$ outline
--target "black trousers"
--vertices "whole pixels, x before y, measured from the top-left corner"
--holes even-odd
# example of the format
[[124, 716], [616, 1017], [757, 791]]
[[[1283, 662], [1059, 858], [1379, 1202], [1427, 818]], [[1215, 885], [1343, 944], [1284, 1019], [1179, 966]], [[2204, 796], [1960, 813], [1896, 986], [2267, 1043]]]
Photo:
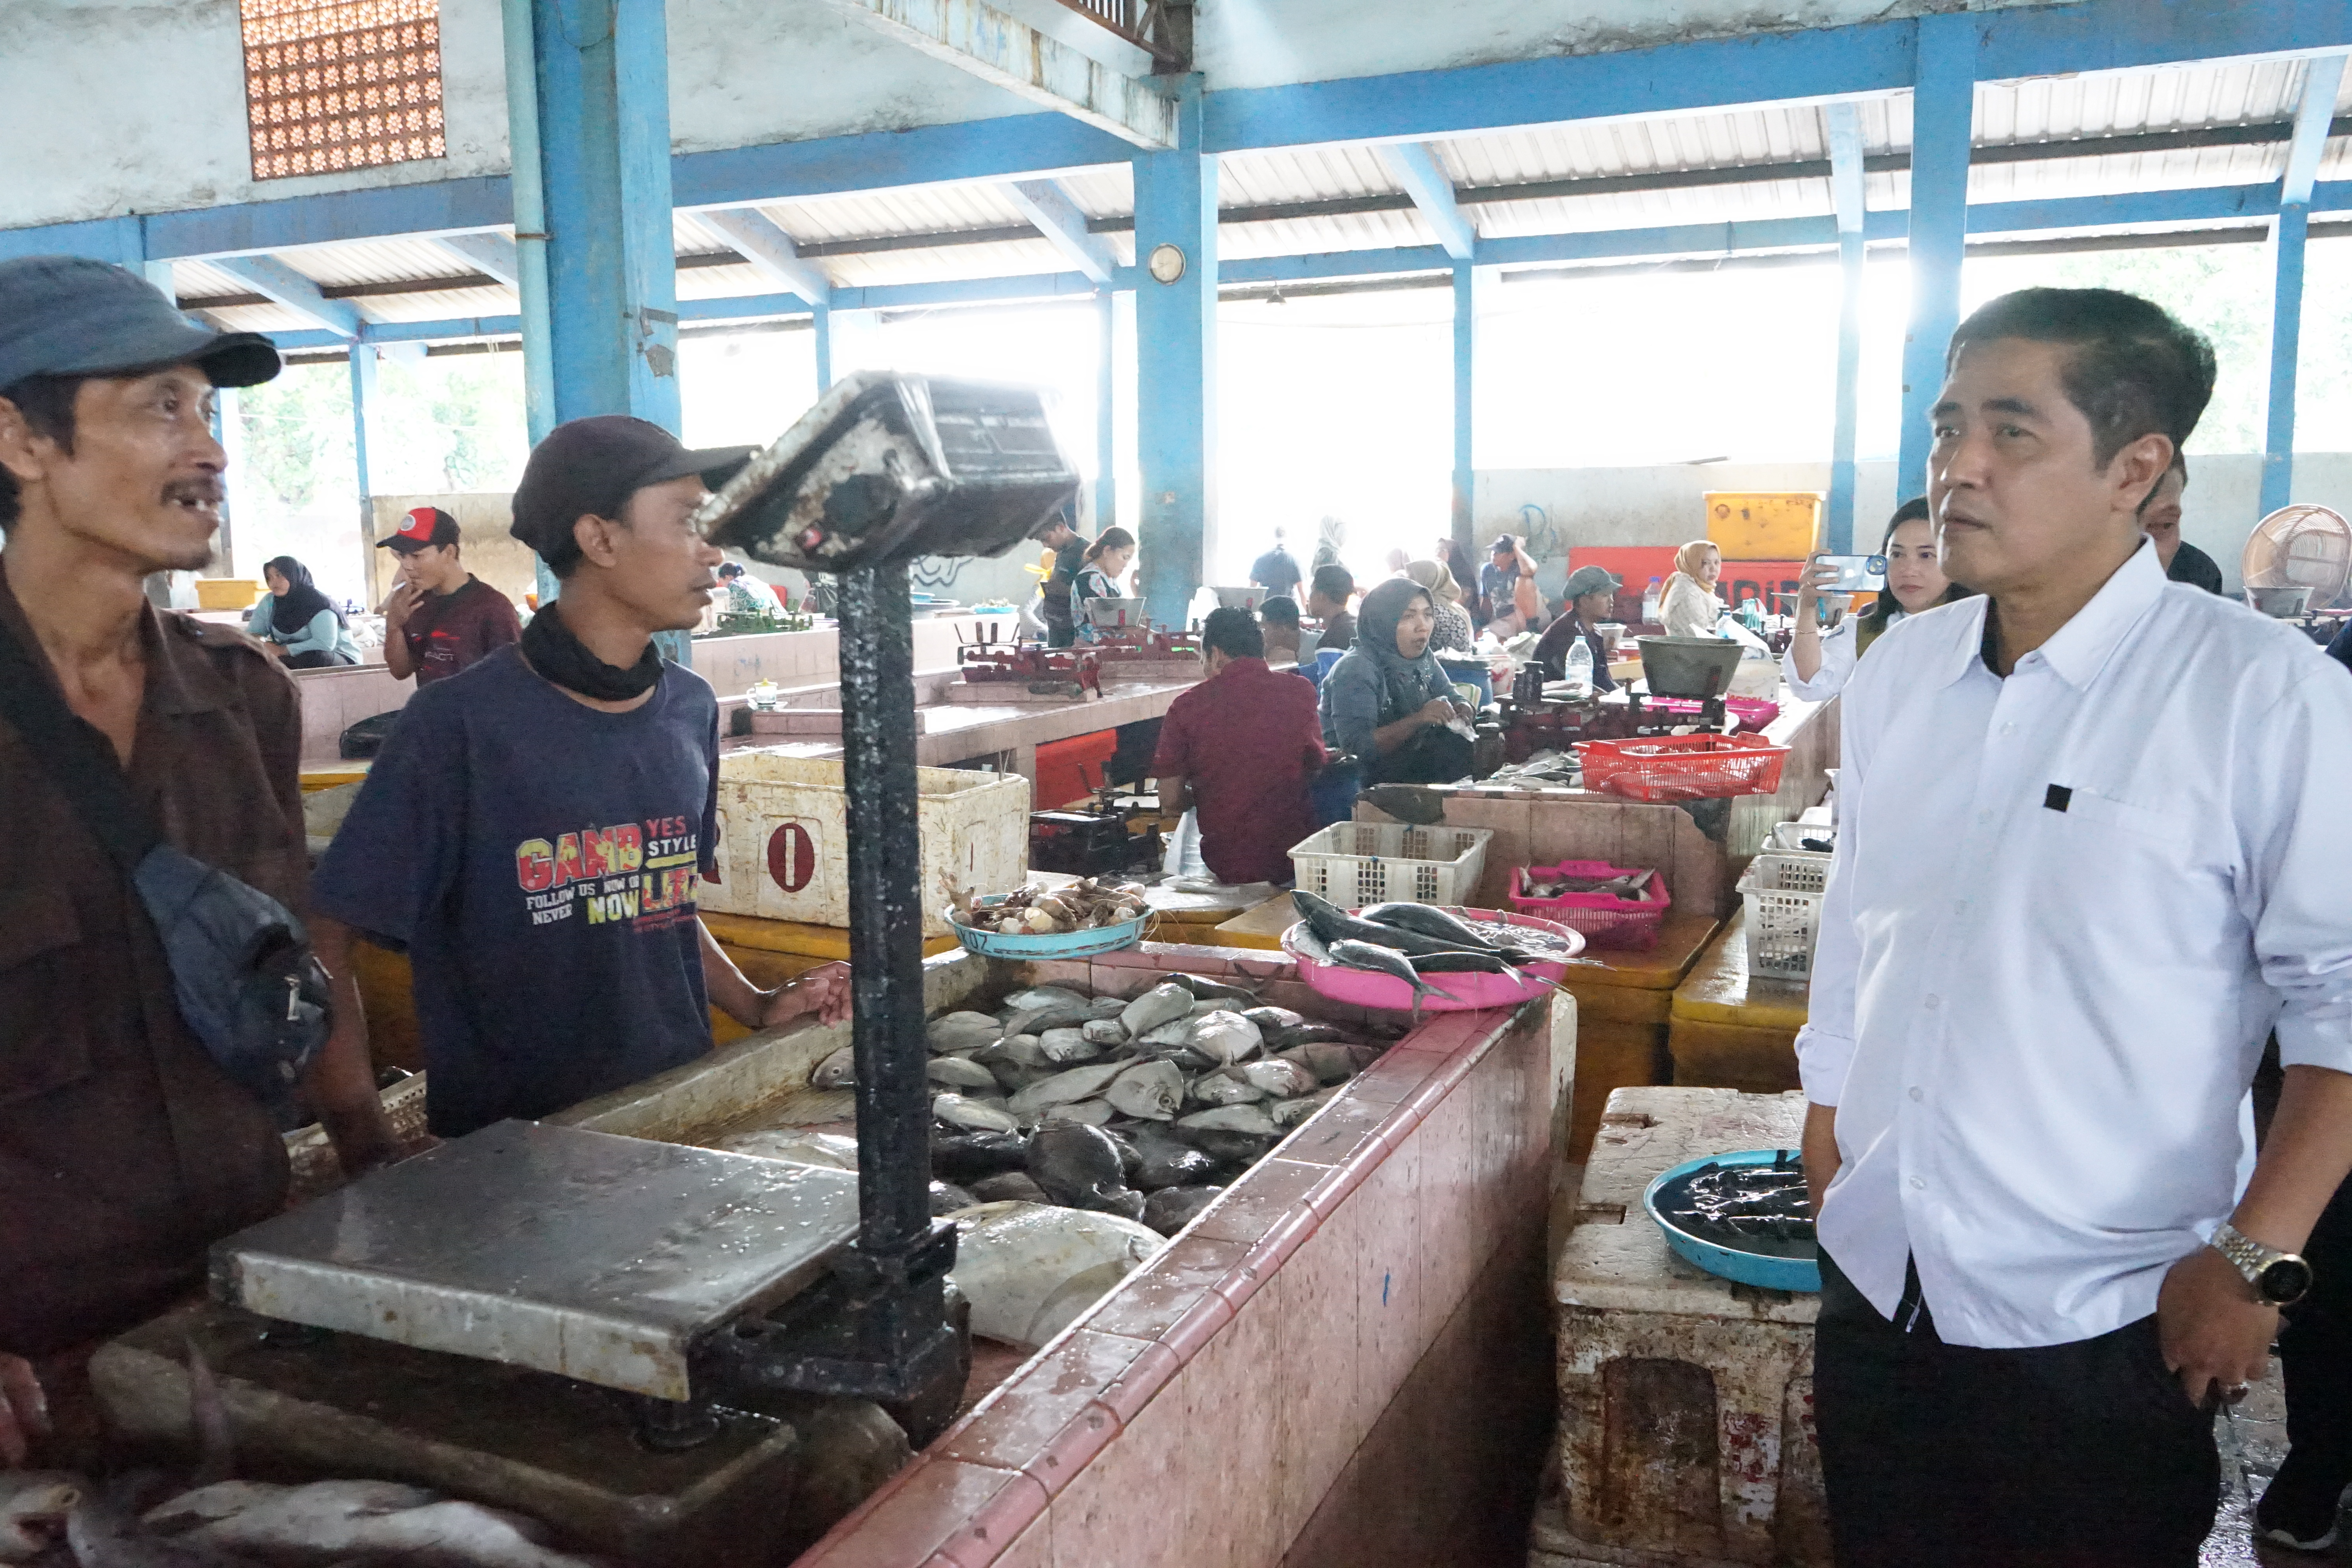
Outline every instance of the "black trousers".
[[2352, 1483], [2352, 1182], [2338, 1189], [2316, 1224], [2303, 1250], [2314, 1271], [2314, 1286], [2303, 1301], [2289, 1309], [2277, 1343], [2284, 1378], [2289, 1439], [2298, 1469], [2313, 1467], [2337, 1484]]
[[283, 662], [284, 668], [290, 669], [306, 669], [346, 667], [357, 662], [338, 653], [328, 650], [313, 650], [288, 657]]
[[2067, 1344], [2014, 1351], [1949, 1346], [1939, 1340], [1912, 1274], [1895, 1323], [1884, 1318], [1824, 1255], [1816, 1351], [1815, 1408], [1830, 1517], [1839, 1568], [2193, 1568], [2217, 1511], [2220, 1475], [2210, 1410], [2197, 1408], [2164, 1365], [2153, 1316], [2105, 1335]]

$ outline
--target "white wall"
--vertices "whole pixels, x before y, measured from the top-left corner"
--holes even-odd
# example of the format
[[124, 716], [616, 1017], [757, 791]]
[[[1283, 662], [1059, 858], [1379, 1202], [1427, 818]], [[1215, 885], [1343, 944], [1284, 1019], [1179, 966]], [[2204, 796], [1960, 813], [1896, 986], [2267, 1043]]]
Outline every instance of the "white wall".
[[[1710, 491], [1822, 490], [1829, 487], [1829, 464], [1682, 465], [1656, 468], [1479, 471], [1475, 530], [1482, 545], [1502, 532], [1520, 533], [1527, 526], [1521, 505], [1537, 503], [1569, 546], [1671, 546], [1706, 535], [1702, 494]], [[2262, 459], [2259, 455], [2191, 455], [2191, 482], [2184, 497], [2183, 536], [2215, 559], [2231, 591], [2237, 589], [2242, 549], [2259, 516]], [[2352, 515], [2352, 453], [2303, 453], [2296, 458], [2294, 497]], [[1856, 545], [1874, 549], [1881, 528], [1896, 505], [1892, 462], [1859, 464]], [[1539, 576], [1556, 592], [1556, 565]]]
[[[503, 173], [508, 162], [499, 0], [441, 0], [447, 157], [344, 174], [254, 183], [250, 176], [236, 0], [8, 0], [0, 26], [1, 228]], [[1213, 89], [1243, 88], [1637, 47], [1681, 37], [1822, 26], [1954, 8], [1950, 0], [1572, 0], [1505, 5], [1492, 0], [1202, 0], [1196, 34], [1200, 59]], [[1036, 105], [877, 34], [823, 0], [668, 0], [672, 132], [678, 151], [696, 151], [1036, 112]], [[1975, 10], [2044, 0], [1967, 0]]]

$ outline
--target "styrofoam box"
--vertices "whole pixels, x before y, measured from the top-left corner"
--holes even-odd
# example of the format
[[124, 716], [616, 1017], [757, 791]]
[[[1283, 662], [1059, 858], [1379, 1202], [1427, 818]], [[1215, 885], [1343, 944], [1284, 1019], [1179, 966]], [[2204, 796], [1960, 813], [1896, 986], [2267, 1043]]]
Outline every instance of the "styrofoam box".
[[[719, 786], [720, 882], [702, 884], [698, 902], [705, 910], [836, 928], [847, 925], [846, 803], [842, 764], [753, 749], [722, 756]], [[950, 886], [982, 894], [1009, 892], [1026, 880], [1031, 785], [1024, 777], [971, 771], [918, 768], [923, 931], [927, 936], [952, 934], [947, 915]]]

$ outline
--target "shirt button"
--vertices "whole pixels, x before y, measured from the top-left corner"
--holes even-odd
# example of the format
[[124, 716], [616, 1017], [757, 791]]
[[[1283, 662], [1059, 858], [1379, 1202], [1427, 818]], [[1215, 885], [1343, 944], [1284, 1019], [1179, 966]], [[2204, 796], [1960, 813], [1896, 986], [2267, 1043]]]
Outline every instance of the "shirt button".
[[1914, 1190], [1924, 1190], [1926, 1184], [1923, 1179], [1915, 1176], [1911, 1178], [1909, 1184]]
[[1916, 1102], [1923, 1100], [1923, 1089], [1914, 1087], [1908, 1090], [1909, 1099]]
[[1938, 1008], [1940, 1005], [1940, 998], [1935, 994], [1929, 994], [1925, 999], [1925, 1006], [1931, 1011]]

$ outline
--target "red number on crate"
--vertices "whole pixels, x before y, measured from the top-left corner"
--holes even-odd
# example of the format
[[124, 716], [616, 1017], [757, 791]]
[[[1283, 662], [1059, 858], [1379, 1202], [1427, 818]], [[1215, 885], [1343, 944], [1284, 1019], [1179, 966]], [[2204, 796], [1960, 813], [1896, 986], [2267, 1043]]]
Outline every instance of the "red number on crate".
[[776, 884], [786, 892], [799, 892], [812, 881], [815, 868], [815, 845], [814, 836], [803, 823], [790, 820], [778, 826], [768, 840], [766, 858], [769, 873]]

